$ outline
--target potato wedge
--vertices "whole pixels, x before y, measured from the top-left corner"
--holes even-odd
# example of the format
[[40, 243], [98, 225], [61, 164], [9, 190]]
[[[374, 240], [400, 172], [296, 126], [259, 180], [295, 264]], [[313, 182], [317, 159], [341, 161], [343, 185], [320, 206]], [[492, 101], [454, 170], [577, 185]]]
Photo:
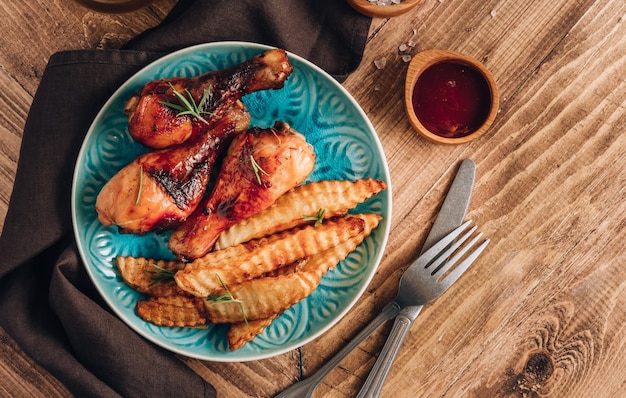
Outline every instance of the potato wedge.
[[116, 258], [117, 266], [124, 281], [131, 287], [139, 292], [153, 296], [165, 296], [180, 295], [185, 293], [176, 284], [173, 278], [174, 273], [182, 269], [185, 265], [177, 261], [156, 260], [139, 257], [139, 258], [129, 256], [125, 257], [120, 256]]
[[335, 246], [362, 232], [366, 223], [362, 215], [356, 215], [332, 219], [318, 226], [307, 226], [287, 231], [277, 234], [279, 238], [262, 238], [257, 241], [248, 243], [254, 245], [254, 249], [249, 256], [245, 256], [204, 264], [194, 262], [190, 263], [182, 270], [177, 272], [174, 277], [178, 286], [183, 290], [197, 297], [206, 297], [223, 290], [223, 285], [232, 286], [257, 277], [300, 259]]
[[295, 304], [310, 294], [318, 285], [322, 275], [316, 272], [299, 272], [293, 274], [277, 277], [260, 278], [235, 285], [230, 291], [235, 300], [229, 301], [219, 301], [205, 300], [206, 312], [210, 323], [233, 323], [251, 321], [270, 317]]
[[203, 299], [192, 297], [178, 295], [180, 296], [156, 297], [151, 297], [147, 299], [139, 301], [136, 305], [136, 314], [144, 320], [160, 326], [179, 327], [197, 327], [206, 325], [207, 319], [205, 315]]
[[213, 249], [220, 250], [257, 238], [269, 235], [292, 228], [307, 222], [305, 216], [315, 216], [320, 209], [324, 209], [324, 217], [329, 218], [343, 214], [387, 187], [384, 181], [368, 178], [354, 181], [340, 180], [327, 180], [310, 183], [296, 187], [279, 197], [273, 205], [259, 213], [238, 223], [221, 233]]
[[253, 321], [234, 323], [231, 325], [227, 333], [227, 337], [229, 344], [229, 349], [234, 351], [242, 347], [246, 344], [251, 341], [276, 319], [281, 314], [276, 314], [271, 317]]
[[321, 279], [329, 269], [334, 267], [349, 255], [378, 224], [380, 216], [374, 214], [362, 215], [366, 222], [365, 228], [357, 235], [335, 246], [315, 254], [310, 257], [302, 269], [296, 273], [274, 277], [257, 278], [233, 285], [228, 289], [235, 301], [227, 301], [213, 302], [205, 300], [207, 317], [211, 323], [229, 323], [248, 322], [274, 316], [300, 301], [312, 293], [317, 287]]

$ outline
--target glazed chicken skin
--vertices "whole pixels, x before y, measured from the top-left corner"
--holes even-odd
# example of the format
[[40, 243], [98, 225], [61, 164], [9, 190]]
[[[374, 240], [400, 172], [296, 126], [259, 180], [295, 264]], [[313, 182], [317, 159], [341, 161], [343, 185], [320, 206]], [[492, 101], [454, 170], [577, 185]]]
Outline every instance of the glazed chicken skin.
[[182, 261], [190, 261], [203, 256], [211, 250], [220, 233], [235, 223], [259, 212], [270, 206], [279, 196], [304, 181], [314, 169], [315, 154], [312, 146], [306, 142], [305, 137], [283, 122], [278, 122], [270, 129], [253, 128], [236, 136], [228, 149], [213, 190], [188, 219], [173, 232], [169, 241], [169, 247]]
[[199, 204], [205, 193], [213, 167], [218, 157], [228, 146], [233, 136], [247, 129], [250, 122], [250, 115], [239, 100], [209, 131], [183, 144], [166, 149], [149, 152], [141, 155], [114, 175], [103, 187], [96, 200], [96, 209], [100, 222], [105, 225], [118, 225], [120, 233], [131, 233], [142, 234], [152, 231], [159, 231], [171, 228], [183, 222]]
[[[293, 70], [293, 65], [289, 62], [286, 52], [281, 49], [272, 49], [230, 68], [208, 73], [192, 78], [174, 78], [157, 80], [147, 83], [139, 93], [128, 100], [124, 110], [129, 119], [129, 132], [134, 139], [146, 146], [158, 149], [181, 143], [203, 133], [224, 115], [225, 111], [244, 95], [261, 90], [282, 88], [286, 80]], [[201, 118], [187, 114], [179, 115], [180, 111], [166, 104], [181, 105], [181, 101], [176, 96], [173, 89], [188, 100], [191, 95], [194, 103], [200, 107]]]

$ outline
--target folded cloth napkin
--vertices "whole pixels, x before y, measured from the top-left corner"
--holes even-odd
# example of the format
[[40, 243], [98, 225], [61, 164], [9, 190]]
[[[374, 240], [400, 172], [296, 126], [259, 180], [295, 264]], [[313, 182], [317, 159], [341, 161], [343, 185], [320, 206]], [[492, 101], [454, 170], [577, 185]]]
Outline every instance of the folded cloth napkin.
[[63, 383], [74, 395], [83, 397], [134, 396], [215, 396], [215, 390], [174, 356], [140, 337], [115, 316], [101, 299], [87, 275], [79, 256], [73, 237], [70, 206], [70, 191], [74, 166], [84, 136], [97, 112], [112, 93], [128, 78], [146, 64], [171, 51], [198, 43], [227, 40], [252, 41], [284, 48], [314, 62], [341, 81], [359, 65], [371, 20], [355, 12], [341, 0], [180, 0], [160, 25], [137, 36], [121, 50], [85, 50], [56, 53], [50, 59], [35, 96], [26, 123], [14, 189], [0, 242], [0, 326], [15, 339], [23, 350]]

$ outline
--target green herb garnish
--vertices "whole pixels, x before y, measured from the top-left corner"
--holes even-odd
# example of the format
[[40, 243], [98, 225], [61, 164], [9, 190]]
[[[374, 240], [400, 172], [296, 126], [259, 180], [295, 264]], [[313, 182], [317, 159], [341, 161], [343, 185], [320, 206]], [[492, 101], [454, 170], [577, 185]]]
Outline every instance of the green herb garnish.
[[140, 166], [139, 173], [139, 184], [137, 196], [136, 198], [135, 205], [136, 206], [138, 205], [140, 201], [143, 183], [143, 166]]
[[270, 174], [261, 168], [252, 155], [250, 155], [250, 159], [252, 166], [254, 172], [258, 183], [260, 186], [262, 183], [260, 173], [262, 173], [266, 175], [267, 176]]
[[176, 272], [175, 270], [169, 270], [162, 267], [156, 264], [151, 264], [156, 270], [152, 270], [146, 271], [152, 274], [154, 274], [151, 279], [152, 281], [149, 285], [150, 288], [158, 283], [165, 282], [169, 283], [174, 281], [174, 276]]
[[221, 294], [215, 294], [209, 295], [206, 299], [207, 301], [211, 301], [213, 305], [221, 303], [232, 302], [238, 303], [240, 307], [246, 325], [248, 325], [248, 322], [245, 311], [242, 301], [234, 298], [232, 294], [219, 275], [220, 274], [216, 274], [216, 278], [217, 277], [225, 292]]
[[302, 216], [302, 219], [306, 221], [315, 221], [314, 226], [316, 227], [322, 224], [325, 215], [325, 211], [327, 211], [323, 208], [320, 208], [315, 216]]
[[195, 117], [206, 124], [209, 124], [207, 120], [202, 115], [211, 115], [211, 113], [204, 110], [208, 98], [211, 92], [212, 88], [211, 86], [204, 90], [203, 95], [199, 102], [197, 104], [188, 89], [184, 89], [187, 97], [177, 91], [171, 83], [168, 83], [174, 94], [180, 103], [181, 104], [177, 104], [165, 101], [160, 101], [161, 104], [178, 111], [177, 116], [186, 115], [190, 115]]

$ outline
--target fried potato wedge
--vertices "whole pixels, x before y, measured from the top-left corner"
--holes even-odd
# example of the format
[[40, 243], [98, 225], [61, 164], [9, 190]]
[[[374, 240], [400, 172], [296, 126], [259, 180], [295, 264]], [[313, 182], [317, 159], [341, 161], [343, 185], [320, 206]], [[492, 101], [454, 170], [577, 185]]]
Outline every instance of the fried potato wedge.
[[131, 287], [139, 292], [153, 296], [165, 296], [180, 295], [185, 293], [176, 284], [173, 279], [174, 273], [182, 269], [185, 265], [177, 261], [156, 260], [140, 257], [120, 256], [116, 258], [117, 266], [124, 281]]
[[188, 266], [188, 269], [211, 267], [220, 267], [225, 263], [232, 262], [233, 259], [244, 259], [254, 255], [258, 250], [260, 245], [274, 244], [279, 240], [283, 239], [285, 235], [274, 234], [262, 239], [253, 240], [248, 242], [217, 251], [211, 252], [204, 256], [186, 264], [181, 262], [183, 268]]
[[136, 305], [136, 314], [144, 320], [160, 326], [179, 327], [198, 327], [206, 325], [207, 321], [204, 309], [205, 305], [202, 298], [177, 295], [179, 296], [157, 297], [151, 297], [147, 299], [139, 301]]
[[[213, 262], [201, 263], [191, 262], [182, 270], [177, 272], [174, 277], [178, 286], [183, 290], [197, 297], [207, 297], [214, 293], [222, 291], [224, 286], [230, 287], [248, 280], [256, 278], [266, 273], [337, 245], [362, 232], [366, 226], [365, 218], [369, 215], [356, 215], [331, 219], [318, 226], [306, 226], [275, 234], [270, 238], [262, 238], [246, 245], [255, 247], [248, 256], [244, 256]], [[206, 257], [212, 256], [210, 252]]]
[[332, 268], [349, 255], [371, 232], [378, 224], [380, 216], [374, 214], [362, 215], [366, 225], [360, 233], [341, 243], [309, 257], [306, 263], [300, 271], [290, 274], [278, 276], [253, 279], [231, 286], [228, 291], [234, 300], [214, 302], [206, 301], [206, 314], [210, 323], [234, 323], [258, 320], [271, 317], [285, 310], [311, 294], [318, 286], [322, 277]]
[[251, 217], [243, 220], [221, 233], [215, 245], [213, 250], [222, 250], [250, 240], [273, 234], [282, 231], [307, 223], [307, 218], [315, 218], [318, 212], [323, 209], [325, 219], [344, 214], [350, 210], [387, 187], [384, 181], [368, 178], [354, 181], [342, 180], [328, 180], [313, 182], [296, 187], [279, 197], [273, 205]]
[[227, 333], [227, 337], [229, 344], [229, 349], [233, 351], [238, 349], [254, 339], [258, 335], [277, 318], [281, 314], [276, 314], [271, 317], [253, 321], [234, 323], [231, 325]]
[[244, 282], [231, 288], [230, 292], [235, 299], [231, 301], [216, 301], [206, 300], [206, 312], [210, 323], [233, 323], [251, 321], [270, 317], [277, 313], [282, 311], [303, 299], [313, 292], [319, 283], [322, 275], [316, 272], [300, 272], [278, 277], [260, 278]]

